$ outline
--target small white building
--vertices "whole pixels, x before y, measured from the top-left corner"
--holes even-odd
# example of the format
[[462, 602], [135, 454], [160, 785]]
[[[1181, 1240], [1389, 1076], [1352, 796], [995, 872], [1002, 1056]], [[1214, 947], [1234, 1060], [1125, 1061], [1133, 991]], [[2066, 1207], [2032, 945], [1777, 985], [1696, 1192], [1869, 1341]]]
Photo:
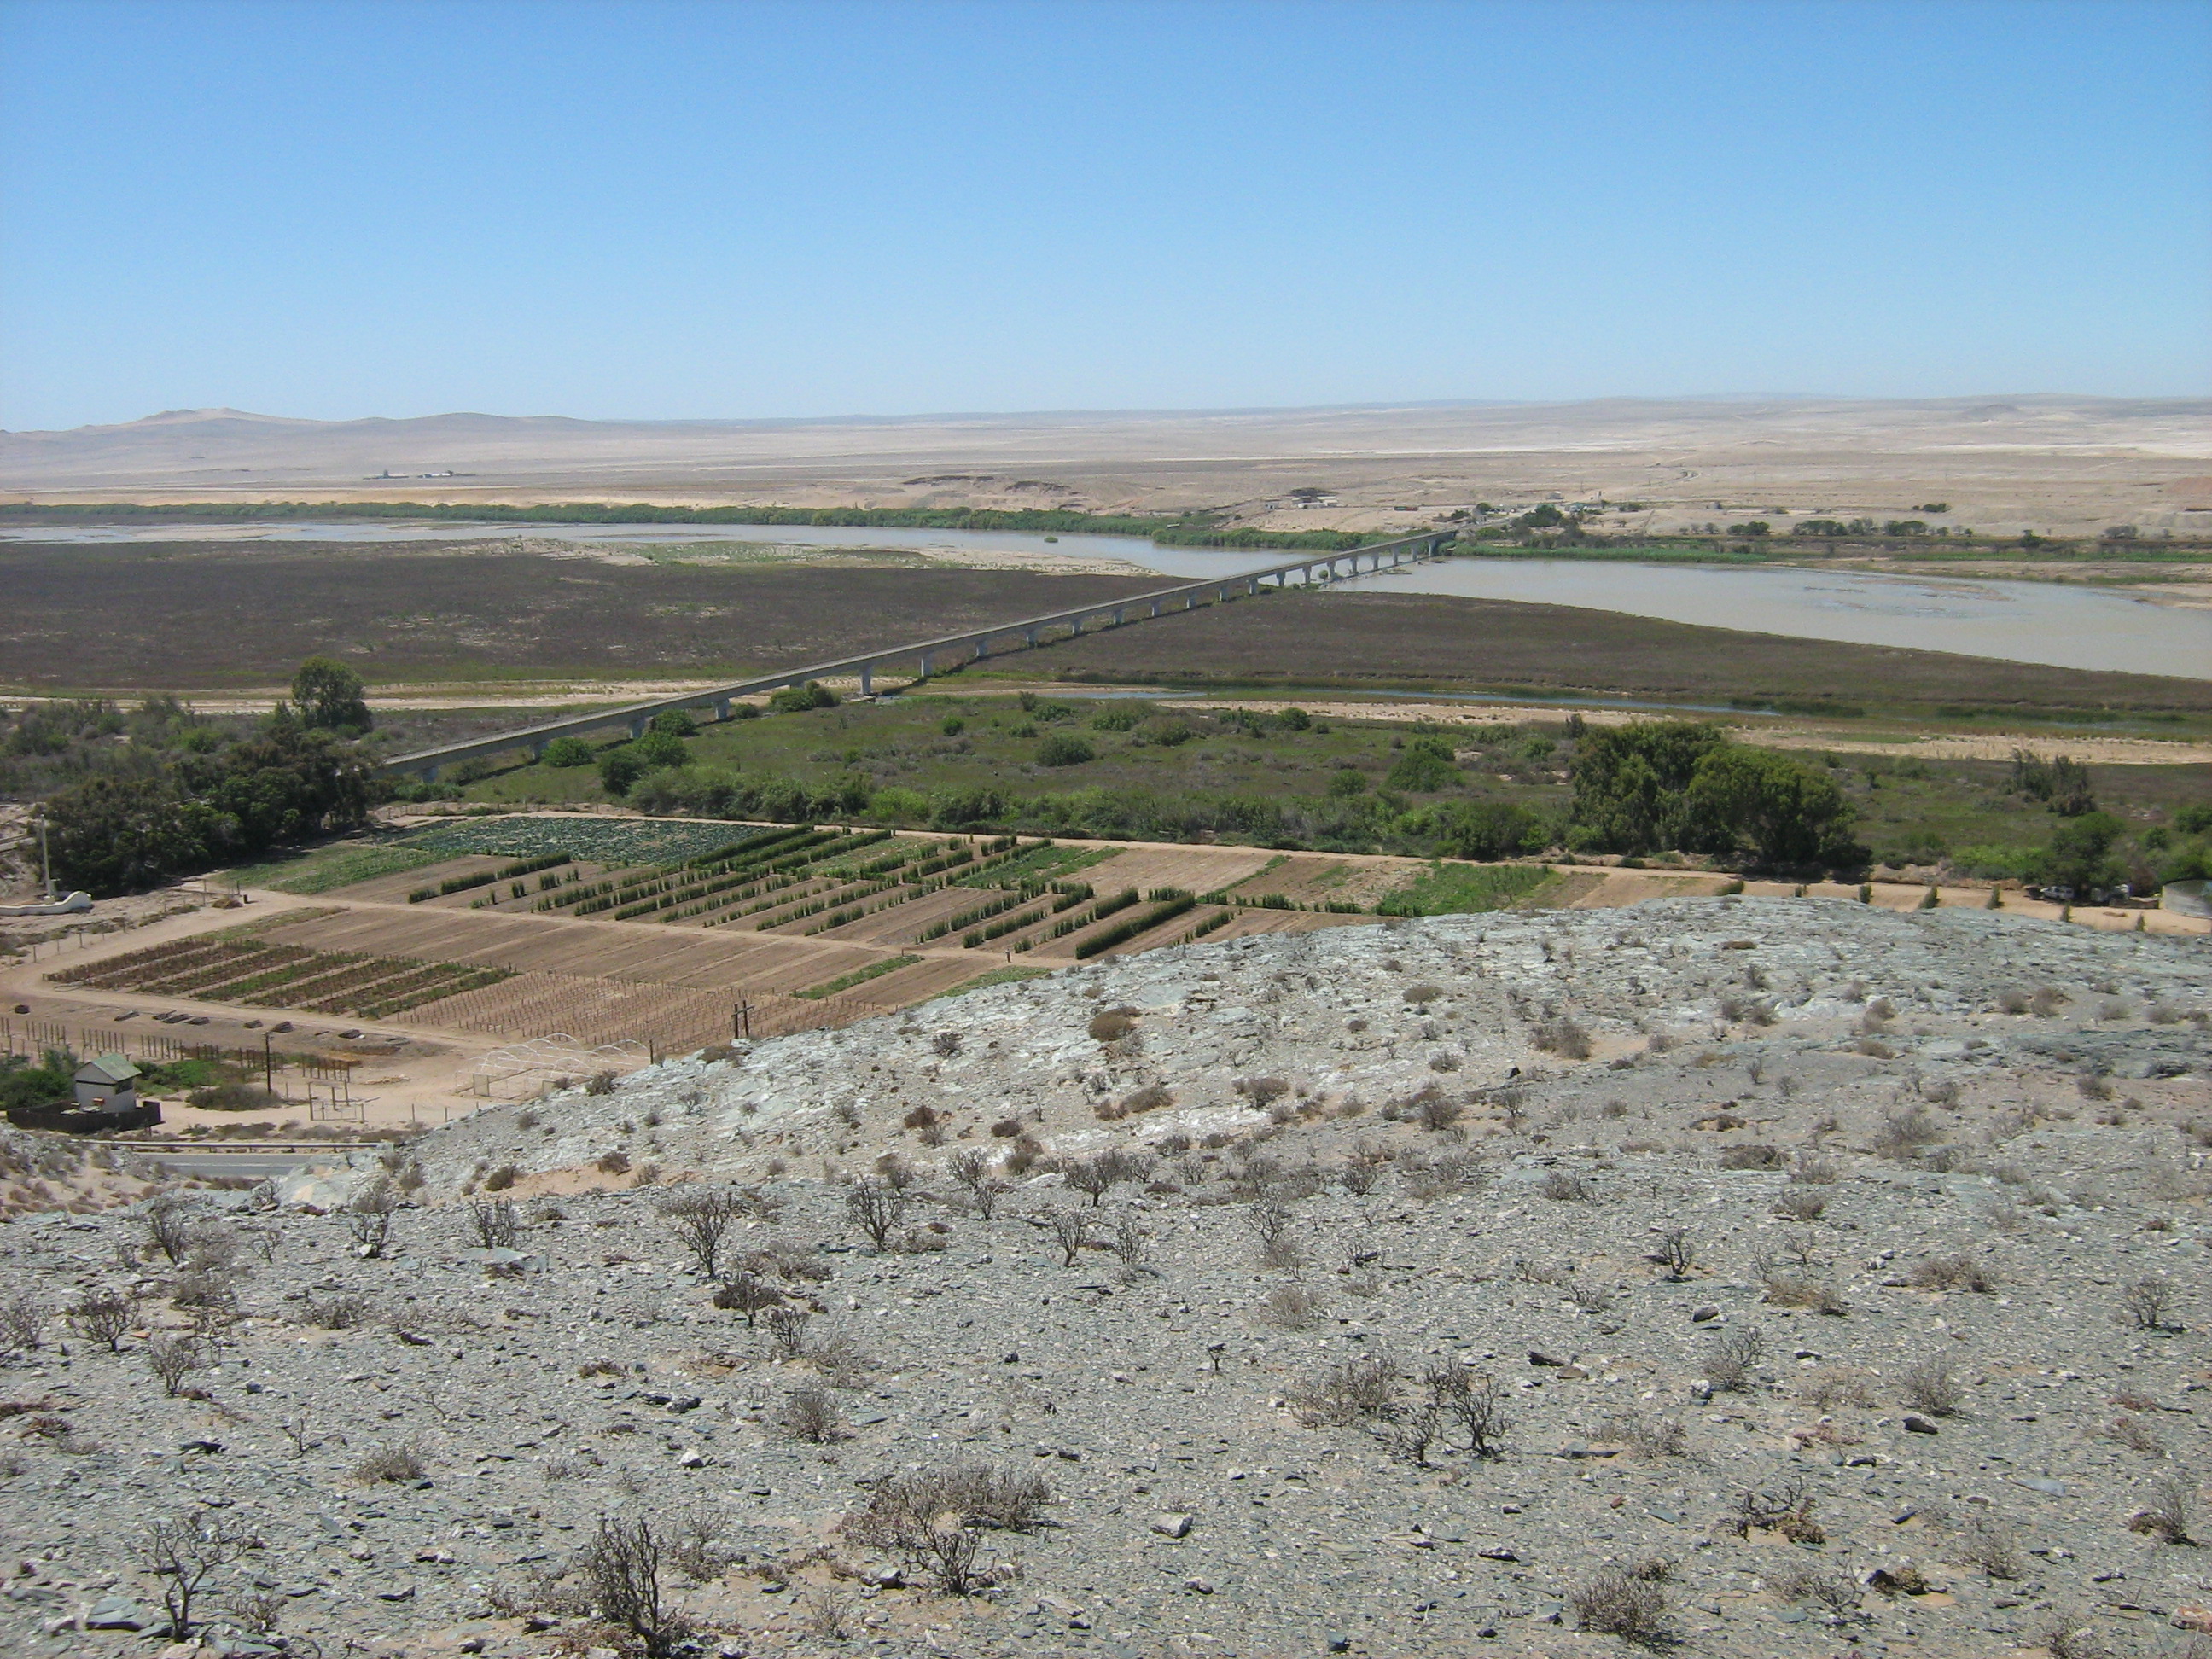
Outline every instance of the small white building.
[[138, 1107], [134, 1087], [141, 1072], [121, 1054], [106, 1054], [82, 1066], [73, 1078], [75, 1102], [78, 1109], [116, 1113], [133, 1111]]

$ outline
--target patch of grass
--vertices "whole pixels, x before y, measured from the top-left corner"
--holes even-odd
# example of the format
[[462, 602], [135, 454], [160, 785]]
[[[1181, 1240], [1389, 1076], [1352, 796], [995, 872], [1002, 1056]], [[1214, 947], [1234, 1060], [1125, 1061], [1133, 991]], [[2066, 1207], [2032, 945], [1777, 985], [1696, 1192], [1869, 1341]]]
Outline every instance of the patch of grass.
[[416, 845], [390, 845], [372, 847], [339, 846], [289, 859], [236, 868], [228, 873], [240, 886], [270, 889], [299, 896], [312, 896], [384, 876], [407, 872], [442, 861], [448, 854]]
[[821, 1000], [918, 962], [921, 957], [909, 954], [902, 954], [863, 967], [818, 985], [798, 991], [795, 994], [803, 999]]
[[1376, 907], [1378, 914], [1412, 916], [1490, 911], [1527, 902], [1552, 879], [1552, 872], [1542, 866], [1511, 865], [1486, 866], [1439, 861], [1408, 884], [1387, 896]]

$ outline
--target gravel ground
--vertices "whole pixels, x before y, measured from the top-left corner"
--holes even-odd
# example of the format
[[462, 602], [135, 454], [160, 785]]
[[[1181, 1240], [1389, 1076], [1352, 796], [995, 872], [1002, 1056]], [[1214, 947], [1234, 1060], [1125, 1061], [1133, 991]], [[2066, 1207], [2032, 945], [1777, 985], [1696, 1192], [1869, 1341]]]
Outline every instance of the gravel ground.
[[[1605, 1654], [1632, 1642], [1726, 1655], [2185, 1654], [2212, 1604], [2212, 1287], [2205, 947], [1954, 910], [1899, 916], [1843, 902], [1667, 900], [1620, 911], [1442, 919], [1163, 951], [926, 1006], [890, 1019], [685, 1060], [434, 1131], [393, 1160], [389, 1240], [371, 1257], [337, 1176], [0, 1225], [0, 1300], [47, 1314], [36, 1346], [13, 1316], [0, 1403], [9, 1651], [149, 1654], [167, 1641], [143, 1542], [157, 1520], [255, 1540], [209, 1573], [192, 1619], [218, 1651], [534, 1654], [624, 1649], [581, 1568], [603, 1522], [647, 1522], [668, 1550], [659, 1579], [707, 1654]], [[935, 1470], [994, 1467], [902, 1538], [850, 1520]], [[671, 1204], [727, 1198], [716, 1278], [684, 1247]], [[58, 1310], [108, 1291], [125, 1306], [117, 1352], [64, 1323]], [[166, 1394], [155, 1363], [187, 1337], [200, 1364]], [[973, 1594], [945, 1593], [942, 1557], [973, 1547]], [[473, 1227], [507, 1205], [513, 1247], [486, 1250]], [[994, 1162], [980, 1200], [954, 1164], [979, 1150]], [[781, 1315], [716, 1307], [756, 1285]], [[173, 1223], [183, 1265], [149, 1241]]]

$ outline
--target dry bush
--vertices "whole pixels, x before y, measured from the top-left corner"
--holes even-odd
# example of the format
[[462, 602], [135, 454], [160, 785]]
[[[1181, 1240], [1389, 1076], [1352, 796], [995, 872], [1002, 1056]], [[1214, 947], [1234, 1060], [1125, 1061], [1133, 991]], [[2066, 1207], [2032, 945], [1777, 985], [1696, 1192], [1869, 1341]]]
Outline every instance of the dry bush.
[[883, 1476], [874, 1484], [866, 1507], [849, 1513], [838, 1523], [838, 1530], [857, 1546], [883, 1550], [930, 1574], [944, 1593], [962, 1595], [995, 1580], [1000, 1575], [978, 1570], [979, 1526], [1025, 1531], [1041, 1520], [1042, 1505], [1053, 1500], [1041, 1477], [1000, 1470], [988, 1464], [927, 1468]]
[[1764, 1170], [1777, 1167], [1784, 1161], [1779, 1148], [1763, 1143], [1747, 1143], [1724, 1148], [1718, 1159], [1719, 1168], [1730, 1170]]
[[1764, 1279], [1764, 1302], [1781, 1307], [1808, 1309], [1826, 1316], [1841, 1316], [1849, 1314], [1850, 1305], [1826, 1281], [1802, 1272], [1770, 1274]]
[[466, 1210], [470, 1227], [482, 1249], [513, 1249], [521, 1231], [521, 1217], [511, 1200], [471, 1200]]
[[2168, 1279], [2156, 1276], [2144, 1276], [2123, 1288], [2120, 1297], [2123, 1311], [2137, 1329], [2153, 1334], [2179, 1329], [2172, 1316], [2179, 1300], [2179, 1288]]
[[1841, 1176], [1838, 1166], [1831, 1159], [1812, 1154], [1801, 1150], [1795, 1159], [1790, 1178], [1793, 1183], [1806, 1185], [1828, 1185], [1836, 1183]]
[[789, 1393], [780, 1420], [793, 1438], [810, 1443], [826, 1443], [844, 1437], [848, 1431], [842, 1414], [830, 1394], [823, 1389], [808, 1384]]
[[2019, 1577], [2022, 1571], [2014, 1535], [2010, 1525], [1995, 1515], [1978, 1515], [1966, 1522], [1948, 1553], [1952, 1559], [1980, 1570], [1990, 1579], [2010, 1580]]
[[2163, 1457], [2166, 1450], [2164, 1444], [2139, 1416], [2127, 1415], [2117, 1419], [2102, 1431], [2105, 1437], [2149, 1458]]
[[367, 1298], [357, 1295], [334, 1294], [322, 1298], [310, 1296], [303, 1304], [301, 1317], [302, 1323], [332, 1331], [342, 1331], [356, 1328], [367, 1322], [372, 1309]]
[[191, 1636], [192, 1604], [209, 1579], [261, 1542], [240, 1522], [203, 1510], [185, 1520], [155, 1520], [139, 1537], [133, 1553], [140, 1570], [161, 1581], [163, 1603], [167, 1620], [167, 1636], [172, 1643], [182, 1643]]
[[1996, 1275], [1980, 1258], [1966, 1254], [1960, 1253], [1930, 1259], [1919, 1264], [1911, 1274], [1911, 1283], [1917, 1287], [1948, 1291], [1963, 1290], [1978, 1293], [1993, 1293], [1998, 1282]]
[[877, 1368], [874, 1361], [849, 1337], [838, 1334], [812, 1344], [805, 1357], [836, 1389], [849, 1392], [863, 1387], [871, 1373]]
[[[510, 1163], [498, 1167], [488, 1174], [482, 1183], [483, 1190], [495, 1193], [513, 1188], [521, 1173], [519, 1166]], [[628, 1161], [625, 1157], [623, 1160], [623, 1169], [628, 1169]], [[606, 1160], [603, 1158], [600, 1167], [605, 1168]]]
[[1664, 1265], [1668, 1279], [1679, 1282], [1686, 1279], [1697, 1257], [1697, 1249], [1686, 1227], [1676, 1224], [1654, 1230], [1658, 1242], [1652, 1258]]
[[1054, 1208], [1048, 1212], [1048, 1225], [1063, 1255], [1063, 1267], [1076, 1266], [1081, 1252], [1091, 1242], [1091, 1218], [1084, 1210], [1078, 1208]]
[[1757, 1364], [1765, 1356], [1766, 1344], [1763, 1331], [1756, 1325], [1725, 1328], [1720, 1335], [1706, 1368], [1708, 1379], [1715, 1389], [1725, 1392], [1741, 1392], [1747, 1389]]
[[755, 1208], [744, 1194], [729, 1189], [700, 1188], [684, 1191], [659, 1207], [699, 1278], [712, 1280], [719, 1277], [722, 1249], [730, 1230]]
[[33, 1297], [19, 1296], [0, 1304], [0, 1346], [24, 1352], [36, 1351], [41, 1346], [47, 1314], [46, 1307]]
[[1540, 1194], [1547, 1199], [1566, 1202], [1594, 1202], [1597, 1197], [1595, 1186], [1586, 1176], [1566, 1170], [1553, 1170], [1547, 1173], [1540, 1187]]
[[1759, 1488], [1740, 1492], [1726, 1524], [1740, 1536], [1747, 1536], [1752, 1530], [1771, 1530], [1794, 1543], [1816, 1544], [1825, 1542], [1825, 1531], [1814, 1518], [1816, 1499], [1804, 1479], [1792, 1478], [1777, 1488]]
[[1396, 1375], [1391, 1362], [1380, 1357], [1358, 1358], [1331, 1367], [1317, 1377], [1290, 1392], [1290, 1403], [1299, 1421], [1308, 1427], [1342, 1426], [1387, 1419], [1394, 1410]]
[[1847, 1572], [1823, 1574], [1811, 1566], [1791, 1565], [1781, 1567], [1765, 1577], [1768, 1589], [1787, 1601], [1814, 1601], [1838, 1617], [1847, 1617], [1857, 1608], [1863, 1592], [1859, 1583]]
[[1261, 1315], [1268, 1322], [1293, 1330], [1309, 1328], [1327, 1312], [1329, 1304], [1326, 1295], [1314, 1287], [1303, 1285], [1280, 1285], [1270, 1292], [1262, 1305]]
[[2150, 1498], [2128, 1520], [2129, 1530], [2167, 1544], [2180, 1546], [2194, 1542], [2188, 1531], [2194, 1516], [2196, 1494], [2191, 1481], [2178, 1474], [2163, 1479], [2154, 1487]]
[[1408, 1005], [1417, 1007], [1425, 1007], [1426, 1004], [1441, 997], [1443, 994], [1441, 988], [1431, 983], [1422, 982], [1407, 987], [1401, 993], [1401, 1000]]
[[86, 1342], [98, 1344], [112, 1352], [120, 1352], [123, 1340], [136, 1323], [136, 1305], [126, 1298], [107, 1291], [93, 1294], [70, 1307], [66, 1316], [70, 1328]]
[[783, 1304], [783, 1295], [750, 1271], [740, 1269], [718, 1287], [713, 1297], [713, 1305], [720, 1310], [740, 1312], [744, 1316], [749, 1328], [755, 1328], [759, 1312]]
[[1920, 1108], [1913, 1107], [1887, 1115], [1874, 1139], [1874, 1149], [1881, 1156], [1900, 1162], [1917, 1157], [1923, 1148], [1941, 1140], [1943, 1133], [1939, 1125]]
[[1906, 1406], [1935, 1417], [1952, 1416], [1960, 1410], [1966, 1401], [1966, 1386], [1958, 1379], [1950, 1361], [1937, 1356], [1915, 1362], [1898, 1376], [1899, 1394]]
[[1609, 1428], [1613, 1437], [1629, 1447], [1638, 1457], [1650, 1461], [1686, 1455], [1686, 1431], [1680, 1419], [1634, 1413], [1609, 1421]]
[[1443, 1132], [1451, 1129], [1462, 1117], [1465, 1109], [1462, 1103], [1447, 1097], [1440, 1091], [1432, 1088], [1422, 1091], [1412, 1103], [1416, 1115], [1424, 1128], [1432, 1132]]
[[648, 1659], [677, 1653], [688, 1645], [693, 1632], [688, 1620], [665, 1601], [660, 1583], [661, 1565], [669, 1547], [647, 1520], [623, 1522], [602, 1517], [597, 1535], [577, 1563], [584, 1593], [592, 1611], [635, 1638]]
[[1824, 1195], [1808, 1192], [1784, 1192], [1776, 1201], [1772, 1207], [1775, 1214], [1784, 1218], [1802, 1224], [1809, 1223], [1820, 1218], [1825, 1212], [1828, 1200]]
[[1825, 1411], [1842, 1405], [1869, 1409], [1877, 1403], [1865, 1373], [1854, 1366], [1826, 1364], [1807, 1372], [1798, 1395], [1802, 1401]]
[[1088, 1034], [1094, 1040], [1103, 1043], [1113, 1042], [1127, 1036], [1135, 1030], [1138, 1018], [1137, 1011], [1128, 1006], [1117, 1006], [1100, 1012], [1093, 1017], [1088, 1025]]
[[2028, 1001], [2028, 1011], [2038, 1017], [2049, 1018], [2056, 1016], [2071, 1000], [2067, 994], [2054, 987], [2045, 987], [2036, 991]]
[[808, 1309], [787, 1306], [767, 1309], [763, 1313], [768, 1324], [772, 1355], [779, 1360], [794, 1360], [804, 1357], [806, 1350], [806, 1327], [811, 1314]]
[[1634, 1643], [1654, 1643], [1662, 1633], [1666, 1607], [1664, 1594], [1657, 1586], [1623, 1572], [1608, 1571], [1599, 1574], [1568, 1597], [1580, 1629], [1613, 1635]]
[[1532, 1034], [1532, 1042], [1538, 1049], [1574, 1060], [1588, 1060], [1592, 1053], [1591, 1039], [1586, 1030], [1571, 1018], [1563, 1017], [1539, 1024]]
[[869, 1180], [854, 1183], [847, 1192], [844, 1203], [848, 1216], [879, 1254], [889, 1251], [890, 1238], [902, 1224], [907, 1212], [907, 1200], [903, 1191], [890, 1182]]
[[174, 1193], [161, 1193], [148, 1202], [140, 1217], [147, 1249], [158, 1251], [172, 1264], [181, 1262], [190, 1247], [193, 1231], [189, 1212], [183, 1199]]
[[1139, 1115], [1168, 1108], [1173, 1105], [1176, 1097], [1172, 1091], [1163, 1085], [1155, 1083], [1141, 1086], [1121, 1099], [1119, 1103], [1119, 1110], [1124, 1115]]
[[425, 1479], [426, 1470], [418, 1451], [411, 1445], [381, 1448], [363, 1458], [351, 1471], [351, 1477], [357, 1484], [370, 1486], [383, 1483], [403, 1483]]
[[149, 1338], [146, 1348], [148, 1362], [162, 1385], [166, 1395], [174, 1396], [181, 1391], [185, 1377], [204, 1366], [198, 1344], [191, 1340], [156, 1334]]

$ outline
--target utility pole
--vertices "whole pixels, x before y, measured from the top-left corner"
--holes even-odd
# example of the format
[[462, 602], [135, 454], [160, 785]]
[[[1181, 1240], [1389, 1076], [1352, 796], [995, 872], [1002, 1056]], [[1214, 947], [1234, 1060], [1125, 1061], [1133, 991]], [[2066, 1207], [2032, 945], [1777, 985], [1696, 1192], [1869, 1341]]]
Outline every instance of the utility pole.
[[55, 894], [47, 840], [47, 820], [42, 809], [39, 819], [39, 832], [45, 902], [54, 902]]

